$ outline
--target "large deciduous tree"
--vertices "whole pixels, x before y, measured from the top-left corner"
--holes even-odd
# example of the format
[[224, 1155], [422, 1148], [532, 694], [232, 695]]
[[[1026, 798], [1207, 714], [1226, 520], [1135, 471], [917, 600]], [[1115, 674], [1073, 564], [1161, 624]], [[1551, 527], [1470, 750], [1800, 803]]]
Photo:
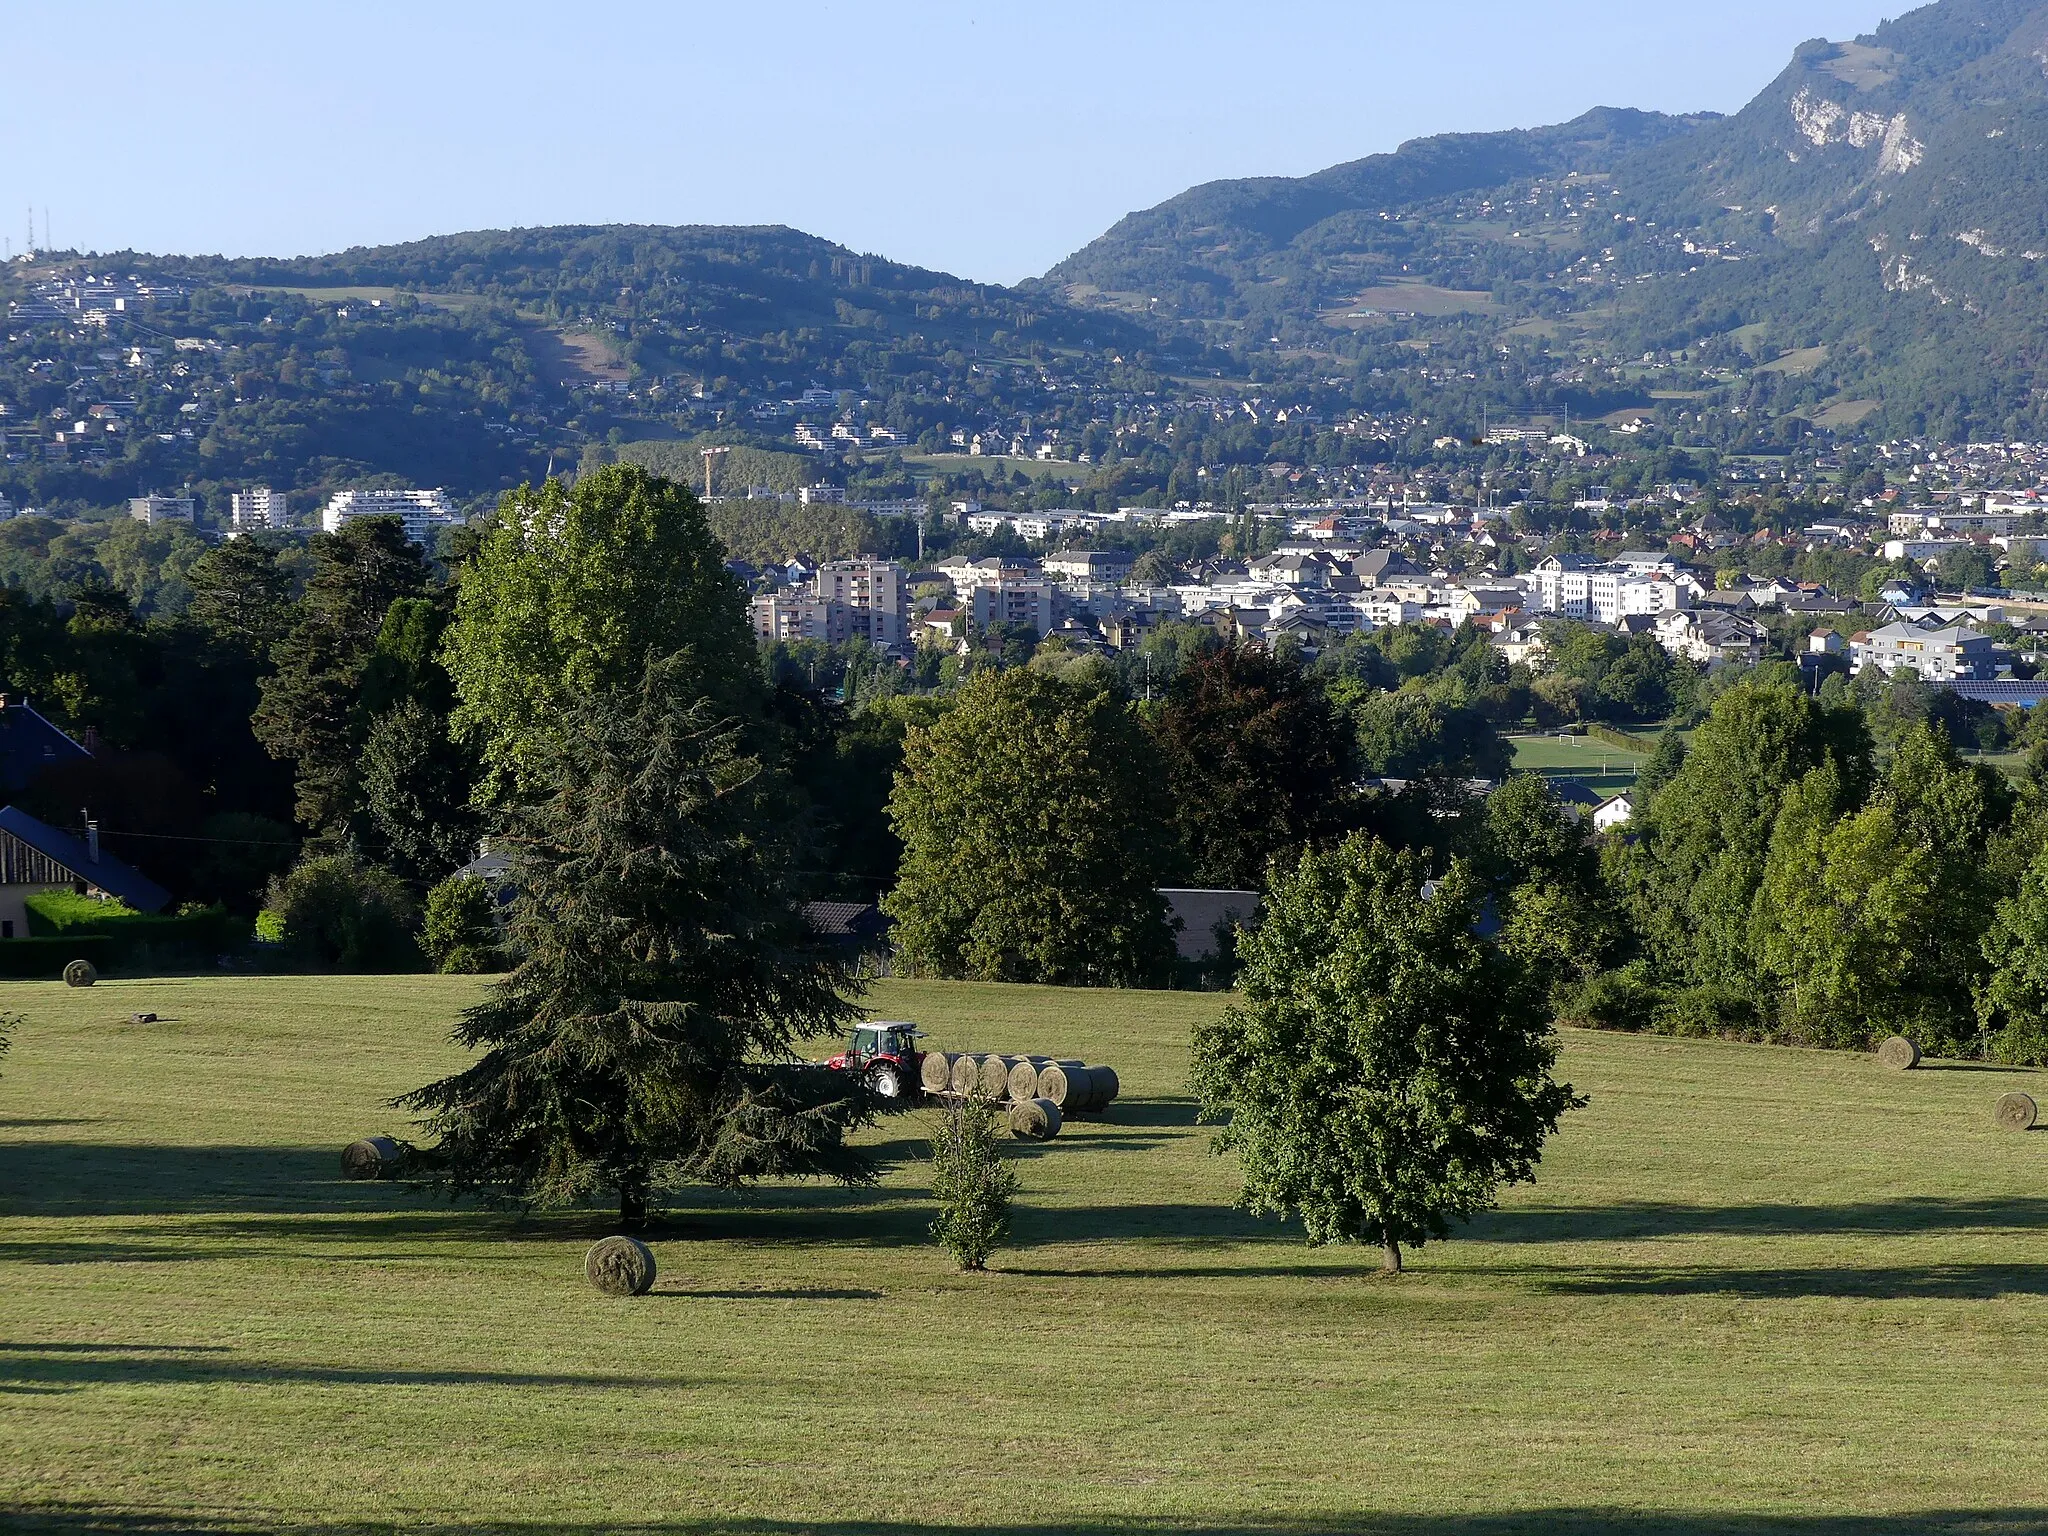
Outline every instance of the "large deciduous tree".
[[1261, 928], [1241, 942], [1243, 1000], [1196, 1034], [1193, 1080], [1207, 1118], [1226, 1122], [1215, 1144], [1238, 1157], [1247, 1209], [1301, 1220], [1311, 1243], [1366, 1242], [1380, 1246], [1388, 1270], [1401, 1268], [1403, 1246], [1419, 1246], [1493, 1204], [1502, 1185], [1531, 1180], [1544, 1143], [1566, 1111], [1585, 1102], [1553, 1077], [1556, 1038], [1516, 977], [1514, 962], [1475, 933], [1481, 885], [1463, 862], [1427, 890], [1424, 861], [1357, 833], [1333, 850], [1308, 852], [1269, 892]]
[[625, 1225], [640, 1225], [658, 1188], [679, 1181], [730, 1187], [757, 1176], [822, 1174], [855, 1181], [872, 1177], [866, 1155], [844, 1145], [844, 1132], [865, 1114], [865, 1101], [845, 1077], [795, 1061], [796, 1042], [842, 1026], [857, 1014], [843, 962], [826, 950], [796, 906], [789, 831], [775, 772], [748, 748], [744, 725], [697, 692], [701, 661], [686, 653], [651, 663], [634, 693], [606, 689], [560, 711], [553, 728], [525, 743], [518, 759], [528, 796], [510, 810], [503, 840], [517, 890], [509, 926], [521, 962], [463, 1017], [456, 1038], [482, 1055], [470, 1067], [406, 1097], [436, 1137], [446, 1182], [454, 1191], [549, 1205], [612, 1192]]
[[724, 552], [706, 525], [701, 506], [688, 488], [628, 464], [593, 468], [570, 487], [558, 479], [508, 492], [464, 573], [443, 657], [459, 695], [453, 728], [481, 754], [490, 791], [498, 797], [517, 792], [527, 776], [525, 760], [541, 751], [569, 705], [594, 691], [634, 686], [651, 658], [674, 658], [669, 674], [685, 696], [713, 698], [726, 708], [759, 709], [760, 684], [742, 588], [723, 567]]
[[1128, 986], [1161, 978], [1174, 950], [1156, 889], [1170, 842], [1162, 773], [1150, 742], [1127, 704], [1113, 694], [1031, 670], [977, 673], [940, 721], [910, 731], [889, 808], [904, 849], [897, 885], [885, 900], [901, 961], [915, 972], [992, 980]]
[[1994, 1052], [2004, 1061], [2031, 1066], [2048, 1065], [2048, 849], [2044, 849], [2026, 870], [2015, 893], [1999, 903], [1982, 945], [1989, 973], [1977, 999], [1979, 1017]]
[[1176, 675], [1153, 732], [1166, 766], [1176, 820], [1196, 884], [1239, 889], [1262, 887], [1269, 858], [1328, 837], [1341, 823], [1351, 753], [1348, 735], [1321, 692], [1292, 658], [1233, 644], [1197, 656]]
[[1778, 1007], [1779, 1023], [1795, 1038], [1830, 1046], [1861, 1046], [1890, 1033], [1906, 1032], [1927, 1040], [1913, 1004], [1915, 958], [1934, 926], [1948, 917], [1931, 904], [1932, 860], [1906, 834], [1896, 810], [1883, 800], [1845, 815], [1844, 793], [1837, 770], [1825, 763], [1788, 791], [1776, 823], [1752, 922], [1754, 948], [1760, 974], [1783, 989]]
[[1753, 680], [1723, 692], [1693, 738], [1681, 763], [1631, 828], [1638, 835], [1630, 853], [1617, 861], [1637, 924], [1659, 965], [1673, 977], [1697, 984], [1747, 986], [1756, 978], [1749, 927], [1777, 815], [1786, 790], [1824, 763], [1834, 767], [1845, 805], [1861, 804], [1870, 782], [1870, 743], [1859, 712], [1816, 704], [1788, 684]]

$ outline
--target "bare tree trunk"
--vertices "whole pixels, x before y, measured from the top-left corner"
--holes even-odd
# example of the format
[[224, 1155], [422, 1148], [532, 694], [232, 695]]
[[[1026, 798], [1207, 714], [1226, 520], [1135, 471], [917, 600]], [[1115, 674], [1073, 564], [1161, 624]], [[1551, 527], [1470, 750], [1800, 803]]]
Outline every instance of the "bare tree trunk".
[[1397, 1274], [1403, 1272], [1403, 1261], [1398, 1239], [1388, 1236], [1383, 1241], [1382, 1273]]

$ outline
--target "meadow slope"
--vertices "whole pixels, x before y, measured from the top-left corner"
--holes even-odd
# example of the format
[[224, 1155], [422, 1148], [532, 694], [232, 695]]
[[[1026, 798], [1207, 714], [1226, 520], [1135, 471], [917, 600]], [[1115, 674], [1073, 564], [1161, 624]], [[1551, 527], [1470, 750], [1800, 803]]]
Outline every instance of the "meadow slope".
[[1537, 1185], [1391, 1282], [1368, 1251], [1310, 1251], [1293, 1232], [1234, 1213], [1231, 1164], [1210, 1155], [1183, 1086], [1188, 1028], [1222, 1006], [1215, 996], [886, 983], [872, 1000], [882, 1015], [918, 1019], [939, 1044], [1079, 1053], [1118, 1066], [1126, 1089], [1113, 1115], [1018, 1154], [1024, 1193], [1016, 1240], [985, 1278], [955, 1276], [926, 1238], [921, 1112], [893, 1118], [875, 1134], [900, 1161], [877, 1190], [771, 1187], [734, 1199], [686, 1192], [654, 1242], [663, 1270], [654, 1296], [622, 1304], [581, 1283], [582, 1246], [609, 1227], [599, 1212], [516, 1220], [338, 1180], [339, 1146], [403, 1122], [384, 1102], [454, 1062], [446, 1028], [476, 983], [459, 979], [335, 977], [0, 985], [0, 1006], [28, 1018], [0, 1082], [0, 1516], [7, 1530], [854, 1532], [870, 1536], [1154, 1530], [1389, 1533], [2045, 1531], [2048, 1505], [2048, 1135], [1998, 1134], [1989, 1114], [1997, 1092], [2023, 1085], [2048, 1102], [2048, 1076], [1958, 1067], [1892, 1076], [1864, 1058], [1638, 1037], [1571, 1034], [1564, 1066], [1593, 1102], [1554, 1143]]

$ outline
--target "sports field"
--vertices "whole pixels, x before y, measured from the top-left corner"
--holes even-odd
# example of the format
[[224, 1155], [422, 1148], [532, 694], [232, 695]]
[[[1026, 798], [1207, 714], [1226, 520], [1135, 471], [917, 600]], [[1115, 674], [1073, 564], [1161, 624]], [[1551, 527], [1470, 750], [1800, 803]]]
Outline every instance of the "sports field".
[[877, 1132], [898, 1165], [877, 1191], [771, 1187], [737, 1199], [692, 1196], [653, 1241], [663, 1270], [653, 1296], [608, 1301], [581, 1281], [583, 1246], [609, 1228], [597, 1212], [519, 1222], [337, 1178], [342, 1143], [401, 1123], [383, 1101], [452, 1064], [445, 1029], [475, 983], [427, 977], [0, 984], [0, 1006], [27, 1016], [0, 1087], [0, 1527], [10, 1531], [847, 1532], [867, 1536], [1162, 1531], [1326, 1534], [2048, 1531], [2048, 1135], [1995, 1131], [1992, 1100], [2015, 1086], [2048, 1098], [2048, 1076], [1961, 1067], [1891, 1075], [1866, 1058], [1623, 1036], [1570, 1036], [1566, 1072], [1593, 1100], [1552, 1146], [1540, 1179], [1460, 1240], [1420, 1250], [1403, 1278], [1378, 1277], [1373, 1252], [1307, 1250], [1292, 1233], [1233, 1213], [1231, 1165], [1210, 1155], [1183, 1088], [1188, 1026], [1219, 1008], [1217, 997], [897, 983], [877, 991], [880, 1012], [923, 1022], [938, 1044], [1069, 1051], [1119, 1067], [1125, 1094], [1109, 1118], [1019, 1153], [1023, 1211], [997, 1274], [962, 1278], [927, 1241], [919, 1112]]
[[1563, 736], [1547, 734], [1509, 737], [1513, 753], [1513, 767], [1519, 771], [1539, 772], [1553, 779], [1576, 781], [1601, 794], [1612, 794], [1631, 787], [1655, 743], [1647, 741], [1638, 754], [1590, 736]]

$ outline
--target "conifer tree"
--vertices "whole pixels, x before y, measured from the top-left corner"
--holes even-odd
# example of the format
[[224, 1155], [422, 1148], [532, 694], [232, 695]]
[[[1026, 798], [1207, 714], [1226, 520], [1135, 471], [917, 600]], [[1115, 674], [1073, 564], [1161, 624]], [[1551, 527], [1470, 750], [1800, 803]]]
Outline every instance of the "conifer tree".
[[450, 1190], [536, 1204], [561, 1204], [612, 1191], [626, 1226], [642, 1225], [655, 1192], [666, 1183], [701, 1182], [729, 1188], [759, 1176], [824, 1175], [861, 1183], [873, 1177], [867, 1159], [842, 1140], [867, 1107], [848, 1079], [795, 1061], [799, 1040], [838, 1029], [856, 1015], [849, 971], [823, 947], [796, 907], [782, 787], [774, 770], [747, 751], [744, 725], [690, 688], [699, 663], [687, 655], [649, 663], [637, 691], [601, 692], [566, 710], [522, 763], [533, 798], [511, 809], [496, 846], [512, 855], [511, 940], [521, 962], [463, 1017], [456, 1039], [483, 1055], [468, 1068], [404, 1098], [435, 1135]]

